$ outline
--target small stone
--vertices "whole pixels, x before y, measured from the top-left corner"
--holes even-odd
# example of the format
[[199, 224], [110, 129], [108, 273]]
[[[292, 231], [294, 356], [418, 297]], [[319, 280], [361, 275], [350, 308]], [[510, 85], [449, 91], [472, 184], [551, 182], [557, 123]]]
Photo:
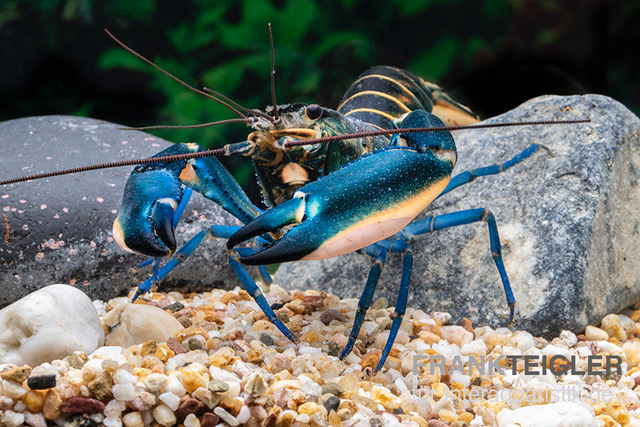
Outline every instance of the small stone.
[[154, 408], [152, 412], [153, 417], [156, 421], [158, 423], [166, 427], [175, 425], [177, 420], [173, 411], [167, 406], [163, 404], [161, 404]]
[[322, 393], [323, 395], [328, 393], [337, 396], [341, 395], [344, 391], [343, 387], [342, 387], [338, 384], [334, 382], [332, 382], [322, 385]]
[[[500, 411], [496, 417], [498, 425], [514, 425], [531, 426], [535, 425], [546, 426], [563, 426], [574, 425], [595, 426], [597, 423], [592, 411], [577, 403], [571, 402], [560, 402], [551, 404], [528, 406], [512, 410], [506, 408]], [[529, 420], [526, 424], [522, 420]], [[487, 420], [483, 414], [483, 420]]]
[[182, 422], [189, 414], [193, 414], [198, 417], [204, 414], [208, 409], [206, 405], [197, 399], [193, 398], [188, 398], [181, 401], [178, 407], [175, 411], [175, 415], [178, 421], [178, 422]]
[[175, 303], [172, 303], [163, 307], [164, 310], [169, 312], [174, 313], [184, 308], [185, 307], [182, 303], [178, 302], [173, 302]]
[[209, 412], [208, 412], [203, 415], [200, 426], [203, 427], [213, 427], [217, 426], [219, 422], [219, 418], [216, 414]]
[[224, 409], [230, 414], [234, 417], [238, 414], [243, 405], [241, 401], [235, 398], [227, 396], [226, 394], [223, 394], [219, 406]]
[[168, 347], [176, 354], [180, 354], [187, 353], [188, 349], [174, 338], [170, 337], [171, 338], [168, 338], [166, 342]]
[[337, 320], [342, 323], [346, 322], [347, 318], [343, 313], [335, 309], [330, 308], [322, 312], [320, 317], [320, 321], [324, 324], [328, 326], [333, 320]]
[[275, 427], [288, 427], [292, 426], [296, 419], [296, 413], [292, 411], [286, 410], [288, 411], [283, 411], [277, 418], [275, 422]]
[[22, 401], [26, 404], [28, 410], [33, 413], [41, 412], [43, 408], [45, 393], [38, 391], [30, 390], [22, 397]]
[[95, 396], [95, 398], [101, 401], [107, 401], [113, 398], [112, 387], [112, 379], [111, 374], [107, 371], [103, 371], [93, 380], [88, 383], [87, 386], [88, 390]]
[[387, 389], [383, 387], [375, 386], [371, 388], [371, 398], [376, 401], [383, 405], [387, 410], [391, 411], [401, 406], [403, 402], [402, 400], [393, 394]]
[[49, 389], [45, 396], [43, 409], [43, 413], [46, 419], [50, 420], [54, 420], [58, 418], [61, 414], [62, 400], [59, 393], [56, 389]]
[[71, 397], [62, 403], [61, 410], [63, 413], [70, 414], [87, 414], [98, 413], [103, 411], [105, 407], [104, 403], [96, 399], [79, 397]]
[[80, 370], [89, 359], [88, 358], [86, 354], [82, 352], [74, 352], [74, 353], [68, 356], [64, 359], [72, 368]]
[[268, 384], [260, 373], [254, 371], [249, 377], [246, 383], [245, 388], [245, 392], [250, 396], [255, 398], [261, 396], [266, 393], [268, 388]]
[[122, 421], [125, 427], [144, 427], [144, 422], [141, 413], [137, 411], [133, 411], [135, 412], [130, 412], [122, 416]]
[[[627, 360], [627, 364], [629, 368], [635, 367], [636, 366], [640, 366], [640, 342], [636, 341], [626, 341], [622, 346]], [[640, 378], [640, 377], [635, 377], [636, 379]]]
[[450, 343], [455, 344], [461, 346], [470, 342], [473, 340], [473, 333], [466, 330], [461, 326], [455, 325], [448, 326], [443, 326], [441, 329], [442, 333], [442, 337]]
[[218, 415], [220, 419], [228, 424], [232, 427], [236, 427], [239, 426], [239, 423], [235, 417], [230, 414], [226, 410], [219, 406], [214, 409], [214, 414]]
[[33, 376], [29, 377], [27, 381], [27, 385], [33, 390], [39, 390], [51, 388], [56, 386], [56, 377], [55, 373], [50, 375], [45, 375]]
[[389, 300], [385, 297], [380, 297], [376, 301], [375, 300], [371, 306], [371, 309], [376, 310], [387, 309], [389, 306]]
[[170, 409], [173, 411], [177, 410], [179, 406], [181, 401], [179, 396], [172, 392], [166, 392], [161, 394], [158, 398], [161, 401]]
[[630, 415], [628, 409], [618, 400], [613, 400], [607, 403], [605, 411], [610, 416], [617, 422], [624, 426], [628, 425], [630, 421]]
[[[351, 396], [351, 400], [355, 403], [366, 407], [375, 413], [378, 409], [378, 404], [373, 400], [364, 396], [354, 395], [355, 396]], [[396, 408], [392, 410], [395, 411], [400, 410], [400, 408]]]
[[217, 379], [213, 379], [207, 383], [207, 389], [212, 392], [216, 393], [220, 393], [225, 392], [230, 389], [229, 388], [229, 384], [224, 381]]
[[43, 414], [41, 413], [26, 412], [24, 413], [25, 419], [25, 424], [26, 424], [31, 427], [47, 427], [47, 422]]
[[431, 419], [427, 421], [427, 423], [428, 427], [447, 427], [450, 425], [437, 419]]
[[622, 325], [619, 316], [615, 314], [609, 314], [602, 319], [601, 329], [605, 330], [610, 337], [614, 337], [622, 341], [627, 340], [627, 334]]
[[20, 367], [15, 367], [1, 373], [0, 372], [0, 377], [5, 380], [14, 382], [20, 384], [22, 384], [29, 376], [31, 374], [32, 368], [28, 366], [22, 366]]
[[339, 406], [341, 401], [337, 396], [333, 395], [332, 394], [324, 403], [324, 405], [328, 412], [331, 412], [332, 410], [337, 412]]
[[185, 329], [172, 315], [159, 308], [148, 305], [136, 304], [123, 304], [109, 312], [103, 317], [103, 322], [111, 331], [106, 338], [106, 345], [127, 347], [149, 341], [166, 342], [168, 338]]
[[182, 343], [187, 349], [191, 351], [198, 350], [205, 350], [205, 344], [199, 339], [195, 337], [191, 337], [186, 340], [187, 341]]
[[157, 342], [152, 340], [147, 340], [149, 341], [144, 342], [141, 347], [140, 353], [141, 357], [152, 356], [156, 357], [161, 360], [166, 359], [166, 355], [164, 353], [159, 347]]
[[605, 341], [609, 339], [608, 333], [602, 329], [591, 325], [587, 326], [584, 334], [587, 341]]
[[266, 345], [270, 347], [271, 347], [274, 345], [274, 341], [272, 337], [268, 333], [264, 332], [260, 334], [259, 340]]
[[2, 380], [0, 390], [2, 390], [2, 394], [7, 397], [15, 400], [19, 399], [29, 391], [26, 388], [12, 381]]

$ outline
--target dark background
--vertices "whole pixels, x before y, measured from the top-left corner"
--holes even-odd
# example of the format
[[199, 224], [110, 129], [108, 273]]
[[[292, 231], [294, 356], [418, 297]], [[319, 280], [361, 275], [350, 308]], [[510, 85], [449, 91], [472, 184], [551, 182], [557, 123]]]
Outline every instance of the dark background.
[[[268, 21], [273, 24], [276, 64], [276, 89], [278, 102], [314, 102], [335, 108], [347, 87], [368, 67], [381, 64], [405, 68], [441, 85], [483, 117], [498, 115], [537, 95], [599, 93], [613, 97], [638, 114], [640, 109], [638, 45], [640, 41], [640, 2], [593, 0], [465, 0], [452, 1], [430, 0], [331, 0], [311, 2], [306, 0], [178, 1], [163, 0], [111, 1], [83, 0], [4, 0], [0, 5], [0, 120], [36, 115], [65, 114], [88, 116], [131, 126], [202, 123], [235, 116], [210, 100], [191, 93], [118, 47], [102, 30], [107, 28], [123, 41], [192, 85], [211, 87], [254, 109], [270, 103]], [[171, 141], [194, 141], [209, 147], [242, 140], [248, 131], [242, 124], [223, 127], [180, 131], [160, 131], [155, 133]], [[247, 182], [252, 170], [245, 168], [236, 172], [240, 182]]]

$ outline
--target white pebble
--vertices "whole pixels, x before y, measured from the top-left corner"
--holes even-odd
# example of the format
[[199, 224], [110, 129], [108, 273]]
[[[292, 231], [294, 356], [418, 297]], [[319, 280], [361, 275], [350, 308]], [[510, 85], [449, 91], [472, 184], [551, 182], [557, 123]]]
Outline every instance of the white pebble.
[[3, 422], [2, 425], [8, 427], [17, 427], [23, 425], [25, 418], [24, 414], [16, 412], [10, 410], [4, 411], [4, 416], [0, 417]]
[[572, 347], [577, 344], [578, 340], [576, 335], [572, 332], [567, 330], [563, 330], [560, 334], [559, 337], [570, 347]]
[[122, 417], [122, 421], [125, 427], [144, 427], [144, 422], [141, 413], [137, 411], [133, 412], [128, 413]]
[[152, 412], [154, 420], [160, 424], [167, 427], [175, 425], [177, 420], [174, 413], [168, 406], [162, 404], [154, 408]]
[[149, 391], [156, 394], [160, 392], [169, 379], [170, 378], [166, 375], [158, 373], [152, 373], [145, 377], [144, 382], [145, 385]]
[[102, 422], [102, 424], [106, 427], [122, 427], [122, 421], [118, 415], [118, 417], [112, 416], [108, 417], [106, 417]]
[[42, 412], [38, 413], [25, 412], [24, 414], [25, 418], [24, 423], [31, 427], [45, 427], [47, 426], [47, 422]]
[[235, 427], [240, 425], [240, 424], [237, 419], [224, 409], [219, 406], [215, 408], [213, 412], [220, 417], [220, 419], [228, 424], [232, 427]]
[[129, 372], [124, 369], [118, 369], [113, 373], [112, 378], [114, 384], [134, 384], [138, 382], [138, 377]]
[[180, 401], [180, 397], [177, 395], [171, 392], [168, 392], [164, 393], [159, 396], [159, 400], [166, 404], [166, 405], [174, 411], [179, 407]]
[[105, 416], [110, 417], [120, 418], [121, 413], [124, 409], [124, 402], [120, 402], [114, 399], [107, 403], [103, 412]]
[[[251, 414], [248, 407], [243, 405], [239, 413], [236, 418], [237, 420], [240, 424], [244, 424], [248, 422], [251, 417]], [[186, 424], [185, 425], [185, 427], [189, 427]]]
[[186, 394], [186, 390], [178, 378], [174, 375], [170, 375], [168, 381], [165, 386], [165, 390], [174, 394], [180, 397], [184, 396]]
[[461, 346], [461, 354], [464, 356], [483, 356], [487, 354], [487, 349], [485, 343], [481, 340], [477, 339]]
[[138, 390], [134, 385], [130, 383], [124, 384], [114, 384], [112, 388], [112, 392], [115, 399], [119, 401], [130, 401], [136, 398], [138, 394]]
[[532, 335], [530, 333], [523, 331], [518, 331], [509, 338], [507, 346], [508, 345], [519, 349], [522, 353], [530, 348], [535, 346], [535, 342]]
[[188, 415], [187, 416], [183, 423], [185, 427], [200, 427], [200, 422], [196, 416], [192, 413]]

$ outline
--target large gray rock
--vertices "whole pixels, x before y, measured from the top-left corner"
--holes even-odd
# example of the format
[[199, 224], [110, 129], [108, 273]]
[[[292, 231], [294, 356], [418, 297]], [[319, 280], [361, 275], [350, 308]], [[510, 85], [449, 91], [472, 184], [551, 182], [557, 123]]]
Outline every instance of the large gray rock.
[[[49, 283], [73, 283], [93, 298], [108, 299], [126, 292], [149, 277], [150, 267], [139, 270], [135, 268], [144, 258], [121, 250], [112, 239], [111, 228], [121, 201], [124, 185], [132, 167], [89, 172], [15, 184], [0, 188], [0, 265], [0, 308]], [[20, 119], [0, 123], [0, 144], [2, 148], [0, 159], [0, 180], [97, 163], [152, 156], [171, 143], [141, 132], [116, 130], [117, 125], [93, 119], [61, 116], [47, 116]], [[224, 241], [204, 242], [205, 250], [199, 248], [185, 265], [179, 267], [161, 283], [161, 289], [231, 287], [240, 284], [228, 265]], [[195, 194], [178, 231], [184, 240], [210, 224], [236, 224], [235, 219], [211, 202]]]
[[[534, 142], [548, 145], [554, 156], [542, 153], [499, 175], [481, 178], [456, 190], [432, 204], [426, 214], [434, 215], [472, 208], [489, 208], [496, 217], [502, 242], [504, 260], [517, 301], [514, 327], [549, 336], [567, 328], [579, 332], [608, 313], [618, 311], [635, 302], [640, 296], [640, 254], [639, 245], [640, 193], [640, 120], [621, 104], [607, 97], [589, 95], [566, 97], [547, 96], [534, 99], [512, 111], [487, 121], [496, 123], [541, 120], [592, 119], [589, 124], [517, 127], [455, 132], [459, 155], [455, 174], [470, 169], [506, 161]], [[412, 244], [415, 255], [409, 306], [426, 310], [450, 311], [457, 322], [466, 317], [477, 323], [506, 327], [508, 311], [502, 286], [490, 252], [487, 228], [484, 223], [476, 223], [417, 237]], [[360, 297], [372, 259], [356, 253], [328, 260], [284, 264], [277, 272], [275, 282], [292, 287], [322, 289], [347, 297]], [[390, 255], [376, 293], [395, 302], [401, 273], [400, 257]]]

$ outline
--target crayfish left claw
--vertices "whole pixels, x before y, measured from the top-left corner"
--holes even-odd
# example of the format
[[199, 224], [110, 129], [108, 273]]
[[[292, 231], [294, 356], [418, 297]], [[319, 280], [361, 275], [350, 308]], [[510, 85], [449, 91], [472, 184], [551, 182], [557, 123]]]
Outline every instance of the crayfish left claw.
[[176, 250], [176, 241], [174, 233], [174, 218], [175, 210], [181, 200], [182, 192], [179, 181], [169, 172], [164, 170], [152, 170], [145, 173], [132, 174], [125, 187], [122, 206], [113, 226], [114, 239], [125, 250], [153, 257], [162, 257], [170, 254]]

